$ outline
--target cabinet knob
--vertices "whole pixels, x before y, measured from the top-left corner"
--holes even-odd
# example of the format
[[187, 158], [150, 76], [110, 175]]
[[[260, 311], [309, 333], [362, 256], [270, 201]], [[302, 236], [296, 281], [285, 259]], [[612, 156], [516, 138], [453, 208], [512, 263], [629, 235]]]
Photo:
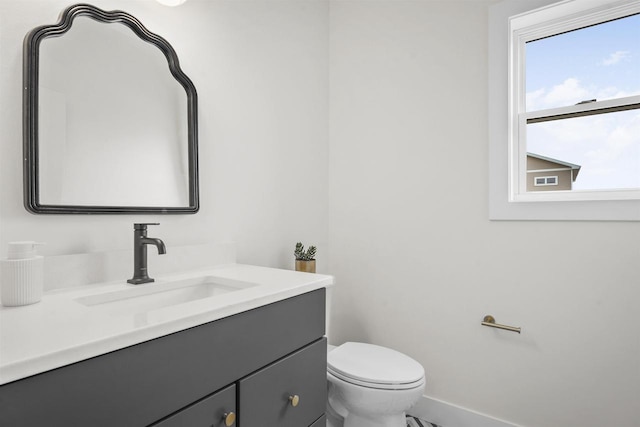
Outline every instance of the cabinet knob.
[[293, 396], [289, 396], [289, 400], [291, 404], [291, 406], [296, 407], [299, 403], [300, 398], [299, 397], [298, 395], [291, 395]]
[[224, 413], [223, 417], [224, 421], [226, 427], [228, 427], [232, 426], [235, 422], [236, 418], [236, 414], [234, 412], [230, 412], [228, 413]]

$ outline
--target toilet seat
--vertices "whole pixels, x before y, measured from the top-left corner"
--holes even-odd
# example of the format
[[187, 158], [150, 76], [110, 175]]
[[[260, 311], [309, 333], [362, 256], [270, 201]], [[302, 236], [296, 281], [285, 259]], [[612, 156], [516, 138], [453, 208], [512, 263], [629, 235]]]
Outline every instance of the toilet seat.
[[397, 351], [376, 345], [352, 342], [347, 342], [328, 353], [327, 369], [330, 374], [341, 380], [363, 387], [390, 390], [403, 390], [421, 387], [424, 383], [424, 369], [417, 361]]

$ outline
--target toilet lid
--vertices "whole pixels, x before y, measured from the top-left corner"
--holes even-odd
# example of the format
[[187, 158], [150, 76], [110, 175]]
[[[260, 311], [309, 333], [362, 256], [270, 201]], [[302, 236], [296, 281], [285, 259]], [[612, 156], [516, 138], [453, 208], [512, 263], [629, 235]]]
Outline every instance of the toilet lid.
[[348, 342], [332, 350], [328, 355], [327, 363], [329, 372], [340, 379], [360, 385], [378, 388], [401, 389], [414, 388], [424, 381], [424, 369], [417, 361], [397, 351], [376, 345], [353, 342]]

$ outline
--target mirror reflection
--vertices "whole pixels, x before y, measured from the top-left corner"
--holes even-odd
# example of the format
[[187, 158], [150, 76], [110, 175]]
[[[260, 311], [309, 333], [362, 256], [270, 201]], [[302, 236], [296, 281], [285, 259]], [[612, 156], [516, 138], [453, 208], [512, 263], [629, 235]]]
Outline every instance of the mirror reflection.
[[75, 5], [63, 12], [59, 25], [35, 28], [27, 37], [25, 44], [25, 86], [29, 91], [25, 97], [25, 155], [28, 171], [25, 175], [25, 207], [35, 213], [194, 213], [198, 211], [196, 93], [191, 81], [180, 70], [175, 52], [165, 40], [147, 30], [132, 16], [120, 11], [106, 12], [89, 5]]
[[166, 60], [158, 48], [141, 40], [128, 28], [118, 23], [105, 25], [86, 17], [78, 17], [65, 37], [47, 38], [40, 46], [39, 127], [41, 157], [39, 182], [41, 203], [71, 205], [188, 206], [188, 183], [186, 105], [184, 90], [169, 72]]

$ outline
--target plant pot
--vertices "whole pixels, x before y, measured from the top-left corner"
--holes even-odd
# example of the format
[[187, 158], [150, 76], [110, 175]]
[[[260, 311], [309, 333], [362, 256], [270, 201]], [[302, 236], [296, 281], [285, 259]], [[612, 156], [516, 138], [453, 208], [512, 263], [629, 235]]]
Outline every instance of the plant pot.
[[311, 260], [307, 261], [303, 260], [297, 260], [296, 258], [295, 265], [295, 270], [298, 271], [311, 273], [315, 273], [316, 271], [316, 260]]

